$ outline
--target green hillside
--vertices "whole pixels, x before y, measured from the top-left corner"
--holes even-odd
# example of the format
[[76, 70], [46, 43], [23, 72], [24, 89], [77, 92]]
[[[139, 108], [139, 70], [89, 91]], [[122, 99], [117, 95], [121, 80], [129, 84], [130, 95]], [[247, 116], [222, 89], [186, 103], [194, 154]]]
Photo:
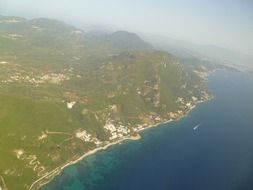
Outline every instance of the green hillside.
[[35, 180], [45, 175], [50, 171], [80, 156], [87, 151], [107, 144], [127, 136], [135, 135], [142, 128], [172, 119], [177, 119], [191, 109], [198, 101], [208, 99], [205, 81], [208, 72], [205, 67], [186, 67], [170, 54], [153, 49], [151, 45], [145, 42], [135, 34], [121, 31], [110, 34], [90, 34], [61, 22], [42, 18], [38, 19], [28, 20], [21, 18], [1, 16], [0, 21], [0, 156], [0, 185], [1, 189], [22, 190], [28, 189]]

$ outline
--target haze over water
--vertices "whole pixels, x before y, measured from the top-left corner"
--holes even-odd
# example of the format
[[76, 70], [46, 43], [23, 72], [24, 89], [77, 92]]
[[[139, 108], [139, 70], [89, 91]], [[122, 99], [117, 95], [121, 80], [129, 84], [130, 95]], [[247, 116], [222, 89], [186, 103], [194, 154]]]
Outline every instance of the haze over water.
[[[77, 164], [67, 168], [49, 184], [41, 189], [46, 190], [78, 190], [137, 190], [141, 189], [150, 190], [203, 190], [249, 190], [253, 189], [253, 95], [253, 75], [245, 74], [246, 73], [218, 71], [209, 78], [209, 87], [215, 97], [214, 99], [198, 106], [185, 118], [177, 122], [146, 130], [142, 134], [142, 139], [138, 141], [128, 141], [112, 147], [107, 150], [99, 152], [91, 156]], [[200, 124], [196, 130], [192, 129], [199, 124]]]

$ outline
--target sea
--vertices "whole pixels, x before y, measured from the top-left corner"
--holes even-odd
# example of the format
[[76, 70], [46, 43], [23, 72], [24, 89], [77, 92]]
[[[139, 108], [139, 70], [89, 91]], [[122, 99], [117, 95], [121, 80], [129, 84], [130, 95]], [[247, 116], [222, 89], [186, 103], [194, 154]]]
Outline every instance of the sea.
[[209, 77], [208, 84], [210, 90], [214, 97], [212, 100], [200, 104], [185, 117], [180, 120], [145, 130], [141, 134], [141, 139], [137, 141], [126, 140], [126, 141], [90, 156], [76, 164], [68, 167], [59, 175], [40, 190], [253, 190], [253, 75], [245, 73], [232, 71], [219, 70]]

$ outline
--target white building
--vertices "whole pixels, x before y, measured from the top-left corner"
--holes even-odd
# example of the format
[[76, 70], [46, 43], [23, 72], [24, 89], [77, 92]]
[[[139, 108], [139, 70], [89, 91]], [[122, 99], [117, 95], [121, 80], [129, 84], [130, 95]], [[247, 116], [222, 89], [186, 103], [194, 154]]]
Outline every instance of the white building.
[[75, 101], [71, 102], [67, 102], [67, 107], [68, 109], [72, 109], [73, 107], [76, 103]]

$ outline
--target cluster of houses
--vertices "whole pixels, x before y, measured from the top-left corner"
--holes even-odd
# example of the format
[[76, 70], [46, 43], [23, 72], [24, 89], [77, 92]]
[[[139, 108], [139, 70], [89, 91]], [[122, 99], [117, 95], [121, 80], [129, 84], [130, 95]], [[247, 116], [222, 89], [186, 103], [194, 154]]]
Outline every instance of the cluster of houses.
[[102, 142], [98, 140], [98, 139], [94, 137], [85, 130], [81, 131], [79, 131], [75, 133], [76, 138], [77, 138], [85, 142], [92, 142], [96, 144], [97, 146], [102, 144]]
[[19, 34], [13, 34], [15, 33], [12, 34], [2, 35], [3, 38], [5, 38], [13, 40], [17, 40], [23, 37], [23, 35]]
[[56, 84], [60, 84], [64, 81], [69, 80], [69, 77], [61, 73], [56, 73], [44, 74], [40, 76], [35, 77], [23, 74], [23, 73], [18, 72], [13, 75], [11, 75], [8, 79], [0, 81], [3, 83], [23, 82], [29, 83], [38, 86], [42, 84], [49, 83]]
[[1, 18], [0, 23], [17, 23], [22, 22], [20, 20], [16, 19], [2, 19]]
[[104, 130], [105, 129], [110, 132], [111, 136], [110, 135], [109, 140], [113, 140], [119, 138], [120, 138], [129, 134], [130, 133], [130, 129], [128, 127], [121, 125], [120, 125], [116, 127], [112, 122], [114, 121], [108, 120], [104, 126]]
[[[106, 131], [110, 133], [109, 141], [110, 140], [111, 141], [119, 139], [125, 136], [130, 135], [131, 131], [128, 127], [124, 126], [121, 124], [115, 125], [113, 120], [112, 119], [108, 119], [103, 127]], [[168, 115], [169, 121], [171, 121], [174, 119], [176, 119], [187, 111], [193, 108], [199, 100], [199, 99], [193, 96], [192, 96], [190, 101], [186, 102], [183, 98], [179, 97], [178, 98], [176, 102], [184, 107], [182, 110], [178, 110], [177, 112], [169, 112]], [[153, 113], [148, 116], [146, 116], [143, 120], [144, 124], [139, 124], [133, 127], [132, 130], [134, 132], [138, 132], [146, 128], [151, 125], [165, 121], [160, 116], [154, 113]], [[98, 146], [104, 143], [100, 141], [96, 138], [92, 137], [93, 136], [86, 131], [84, 129], [83, 131], [79, 131], [75, 133], [76, 138], [77, 138], [85, 142], [92, 142], [96, 144]], [[70, 110], [73, 107], [76, 102], [68, 102], [67, 105]], [[112, 104], [111, 109], [111, 110], [115, 112], [117, 111], [117, 106]], [[208, 98], [208, 94], [204, 92], [204, 97], [202, 98]]]

